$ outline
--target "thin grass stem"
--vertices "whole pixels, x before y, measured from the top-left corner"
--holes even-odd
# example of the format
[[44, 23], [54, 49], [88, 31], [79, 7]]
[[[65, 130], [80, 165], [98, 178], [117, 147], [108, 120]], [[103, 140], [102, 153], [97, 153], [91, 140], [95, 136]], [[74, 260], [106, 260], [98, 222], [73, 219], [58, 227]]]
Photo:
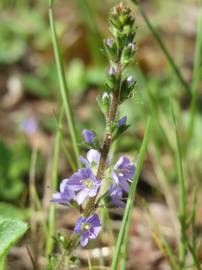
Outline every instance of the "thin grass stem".
[[152, 234], [155, 242], [159, 248], [165, 255], [165, 256], [168, 260], [172, 269], [175, 270], [179, 270], [179, 267], [176, 260], [175, 255], [172, 250], [170, 245], [163, 235], [162, 234], [159, 225], [155, 220], [151, 213], [149, 208], [146, 202], [144, 200], [143, 202], [144, 206], [147, 212], [149, 220], [149, 222], [154, 229], [151, 228]]
[[197, 195], [196, 188], [194, 188], [193, 192], [192, 207], [191, 216], [191, 220], [192, 236], [192, 245], [194, 250], [196, 250], [197, 246], [196, 248], [196, 224], [195, 226], [196, 219], [196, 215], [197, 199]]
[[126, 270], [126, 264], [128, 252], [128, 247], [129, 235], [129, 231], [131, 223], [131, 221], [129, 221], [128, 223], [127, 221], [126, 228], [126, 232], [124, 242], [125, 244], [123, 246], [122, 253], [121, 266], [121, 270]]
[[89, 270], [93, 270], [92, 263], [90, 257], [88, 259], [88, 266]]
[[79, 159], [79, 151], [77, 134], [76, 130], [75, 123], [72, 111], [69, 94], [66, 80], [65, 76], [64, 65], [58, 40], [53, 12], [52, 5], [52, 1], [50, 2], [49, 11], [49, 17], [51, 32], [54, 51], [56, 64], [57, 68], [59, 81], [60, 85], [61, 94], [68, 123], [72, 142], [78, 167], [80, 164], [78, 157]]
[[6, 270], [6, 257], [4, 256], [5, 257], [1, 257], [0, 260], [0, 270]]
[[[53, 162], [53, 169], [51, 183], [51, 187], [54, 191], [57, 189], [58, 183], [58, 169], [60, 152], [61, 144], [61, 137], [60, 128], [62, 125], [63, 118], [64, 114], [64, 109], [62, 108], [60, 115], [59, 121], [56, 133], [55, 145], [54, 149]], [[52, 252], [53, 246], [53, 239], [52, 237], [54, 233], [55, 229], [56, 212], [56, 208], [54, 204], [51, 204], [50, 207], [49, 211], [48, 224], [48, 236], [46, 246], [46, 255], [50, 254]]]
[[60, 132], [61, 139], [63, 146], [63, 150], [66, 158], [72, 170], [72, 171], [76, 171], [77, 167], [77, 165], [75, 161], [72, 157], [70, 150], [69, 152], [69, 148], [67, 144], [66, 142], [65, 144], [65, 135], [63, 129], [61, 124], [60, 126], [58, 119], [55, 117], [56, 124], [59, 132]]
[[200, 262], [199, 259], [198, 259], [194, 249], [192, 245], [188, 242], [187, 245], [188, 249], [190, 252], [191, 253], [194, 264], [194, 267], [195, 265], [197, 270], [201, 270]]
[[144, 137], [140, 150], [139, 160], [138, 161], [136, 170], [133, 181], [131, 185], [125, 210], [124, 213], [123, 219], [117, 241], [111, 267], [111, 270], [116, 270], [118, 266], [120, 256], [121, 252], [121, 248], [127, 245], [127, 243], [123, 241], [126, 240], [126, 234], [128, 234], [128, 231], [126, 231], [126, 227], [128, 222], [130, 222], [130, 219], [132, 211], [133, 204], [135, 197], [136, 190], [138, 181], [141, 171], [145, 157], [149, 136], [151, 129], [151, 118], [149, 117], [147, 121]]
[[195, 47], [194, 66], [193, 74], [192, 87], [192, 92], [191, 109], [191, 113], [189, 127], [188, 134], [188, 138], [191, 139], [193, 133], [195, 117], [197, 110], [197, 99], [199, 94], [200, 84], [202, 72], [201, 66], [202, 60], [202, 0], [200, 0], [199, 19], [198, 17], [197, 33]]
[[181, 228], [181, 237], [179, 247], [179, 257], [180, 269], [184, 269], [185, 264], [186, 246], [186, 195], [185, 182], [183, 170], [182, 159], [181, 149], [179, 136], [177, 127], [176, 120], [173, 107], [171, 105], [172, 119], [173, 117], [174, 126], [176, 137], [176, 154], [177, 172], [178, 176], [179, 192], [179, 220]]
[[179, 69], [176, 65], [172, 57], [162, 39], [158, 32], [153, 26], [145, 13], [139, 1], [140, 0], [131, 0], [138, 8], [147, 26], [153, 35], [158, 44], [163, 52], [176, 76], [179, 80], [183, 86], [189, 96], [191, 95], [191, 91], [189, 86], [188, 84], [182, 76], [182, 75]]
[[102, 44], [102, 37], [92, 9], [88, 1], [89, 0], [76, 0], [80, 9], [82, 15], [84, 19], [84, 22], [87, 28], [88, 31], [89, 29], [88, 38], [88, 43], [91, 54], [92, 52], [92, 57], [95, 63], [100, 64], [102, 61], [102, 55], [98, 49], [96, 48], [100, 48]]

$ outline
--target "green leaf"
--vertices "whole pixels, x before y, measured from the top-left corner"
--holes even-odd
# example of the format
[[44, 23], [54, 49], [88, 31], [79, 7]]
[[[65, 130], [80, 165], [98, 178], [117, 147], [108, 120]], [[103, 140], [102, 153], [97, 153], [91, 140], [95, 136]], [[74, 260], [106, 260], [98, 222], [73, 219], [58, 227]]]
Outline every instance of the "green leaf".
[[11, 162], [12, 154], [11, 150], [10, 150], [4, 142], [0, 139], [0, 177], [6, 177], [7, 175], [8, 170]]
[[22, 79], [22, 81], [26, 91], [31, 93], [32, 94], [38, 97], [45, 98], [49, 98], [51, 95], [51, 93], [45, 84], [43, 79], [41, 78], [36, 77], [32, 75], [24, 75]]
[[27, 230], [28, 228], [27, 224], [23, 222], [17, 220], [7, 219], [0, 217], [0, 258], [5, 255], [9, 251], [12, 246], [16, 244], [16, 243], [23, 235]]
[[70, 91], [75, 94], [76, 93], [80, 93], [84, 91], [85, 88], [86, 90], [87, 85], [86, 76], [86, 72], [84, 64], [81, 60], [77, 59], [76, 59], [72, 61], [68, 67], [67, 78], [67, 80], [69, 88]]
[[2, 202], [0, 202], [0, 212], [1, 218], [8, 218], [15, 219], [23, 221], [27, 219], [29, 215], [29, 209], [23, 209], [16, 207], [13, 205], [8, 203]]

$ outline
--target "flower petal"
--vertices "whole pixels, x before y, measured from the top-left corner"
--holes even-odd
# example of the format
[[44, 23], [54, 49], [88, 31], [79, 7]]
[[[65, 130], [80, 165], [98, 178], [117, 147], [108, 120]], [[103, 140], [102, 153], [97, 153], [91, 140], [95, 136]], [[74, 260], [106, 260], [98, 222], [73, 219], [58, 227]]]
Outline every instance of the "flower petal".
[[82, 131], [82, 136], [85, 142], [89, 144], [93, 144], [95, 137], [95, 133], [89, 130], [85, 129]]
[[76, 200], [79, 205], [81, 205], [85, 200], [88, 196], [89, 195], [89, 191], [86, 189], [82, 189], [84, 190], [79, 191], [76, 197]]
[[95, 164], [99, 164], [100, 157], [100, 153], [96, 150], [94, 149], [90, 149], [87, 154], [87, 158], [90, 163], [90, 164], [95, 163]]
[[127, 116], [125, 116], [121, 118], [118, 122], [118, 126], [122, 126], [126, 124], [127, 118]]
[[81, 226], [82, 224], [85, 219], [80, 217], [77, 221], [76, 225], [74, 229], [74, 230], [76, 233], [80, 233], [81, 231]]
[[79, 159], [83, 165], [87, 166], [88, 168], [90, 165], [90, 164], [87, 159], [82, 156], [80, 156]]
[[126, 179], [122, 178], [119, 182], [119, 184], [123, 189], [124, 191], [129, 192], [129, 185]]
[[89, 240], [89, 233], [88, 232], [84, 232], [81, 236], [80, 243], [83, 247], [87, 245]]

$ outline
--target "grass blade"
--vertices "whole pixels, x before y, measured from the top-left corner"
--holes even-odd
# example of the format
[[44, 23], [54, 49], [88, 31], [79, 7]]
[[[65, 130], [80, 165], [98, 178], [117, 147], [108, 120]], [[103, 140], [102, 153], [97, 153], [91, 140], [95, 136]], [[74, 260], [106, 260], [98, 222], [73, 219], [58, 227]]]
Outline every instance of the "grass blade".
[[198, 21], [197, 32], [196, 43], [195, 47], [194, 66], [193, 74], [192, 87], [192, 91], [191, 110], [191, 116], [190, 120], [188, 134], [190, 140], [191, 137], [193, 132], [195, 116], [197, 104], [197, 100], [199, 92], [200, 87], [200, 83], [202, 72], [201, 66], [202, 56], [202, 0], [200, 0], [200, 8]]
[[177, 172], [178, 176], [179, 194], [179, 218], [181, 229], [181, 237], [179, 247], [179, 257], [180, 269], [184, 269], [186, 250], [186, 196], [185, 181], [183, 171], [182, 158], [179, 135], [177, 128], [176, 120], [173, 107], [171, 106], [172, 117], [173, 119], [176, 137], [176, 152]]
[[128, 197], [123, 219], [118, 237], [118, 238], [115, 250], [115, 254], [114, 254], [112, 263], [111, 270], [116, 270], [118, 266], [121, 250], [121, 249], [123, 245], [123, 249], [127, 243], [123, 241], [126, 240], [126, 236], [128, 233], [129, 226], [126, 230], [126, 228], [129, 221], [130, 223], [130, 218], [132, 210], [133, 204], [134, 198], [135, 200], [135, 195], [138, 181], [141, 171], [146, 153], [147, 145], [151, 128], [151, 118], [149, 117], [147, 121], [147, 123], [144, 138], [141, 146], [139, 158], [136, 170], [133, 181], [131, 185], [130, 191]]
[[152, 233], [153, 239], [158, 247], [161, 252], [162, 250], [162, 252], [168, 260], [172, 269], [175, 270], [179, 270], [179, 268], [176, 260], [175, 255], [169, 243], [163, 235], [160, 230], [159, 224], [156, 222], [150, 211], [148, 206], [144, 200], [143, 203], [148, 216], [148, 222]]
[[167, 48], [161, 38], [158, 32], [152, 25], [150, 21], [144, 11], [139, 1], [137, 0], [131, 0], [138, 8], [146, 24], [153, 35], [157, 42], [167, 59], [174, 72], [181, 83], [189, 96], [191, 95], [191, 91], [189, 86], [182, 76], [182, 75], [175, 63]]
[[[53, 161], [53, 170], [51, 183], [51, 187], [54, 191], [57, 189], [58, 181], [58, 169], [60, 152], [61, 144], [61, 135], [60, 128], [62, 124], [64, 113], [64, 109], [62, 108], [60, 115], [59, 121], [57, 129], [55, 143]], [[47, 255], [51, 253], [53, 248], [53, 239], [52, 237], [54, 233], [55, 229], [55, 218], [56, 208], [54, 204], [52, 203], [50, 206], [49, 212], [48, 225], [48, 236], [46, 246], [46, 253]]]
[[6, 257], [1, 257], [0, 260], [0, 270], [6, 270]]
[[[126, 270], [126, 263], [128, 251], [128, 245], [127, 245], [129, 238], [129, 233], [125, 233], [125, 237], [124, 241], [125, 245], [123, 246], [123, 250], [121, 265], [121, 270]], [[129, 221], [128, 223], [127, 221], [126, 228], [126, 232], [129, 232], [130, 227], [131, 223], [131, 221]]]
[[102, 59], [102, 55], [98, 49], [98, 48], [102, 47], [103, 42], [102, 41], [102, 37], [99, 30], [98, 25], [95, 18], [92, 8], [91, 9], [92, 4], [89, 4], [88, 0], [76, 0], [80, 9], [81, 16], [83, 17], [87, 30], [89, 31], [88, 36], [88, 43], [91, 54], [92, 52], [92, 57], [95, 63], [99, 64], [103, 62]]
[[[79, 152], [77, 134], [75, 126], [75, 123], [70, 102], [69, 94], [68, 90], [65, 76], [64, 65], [62, 59], [61, 53], [57, 36], [55, 23], [53, 15], [52, 5], [50, 5], [49, 8], [49, 15], [50, 25], [52, 37], [54, 51], [56, 64], [57, 68], [60, 86], [61, 94], [63, 102], [66, 115], [68, 122], [70, 133], [71, 138], [78, 166], [79, 166], [79, 162], [78, 158], [79, 156]], [[49, 3], [52, 4], [52, 1]]]

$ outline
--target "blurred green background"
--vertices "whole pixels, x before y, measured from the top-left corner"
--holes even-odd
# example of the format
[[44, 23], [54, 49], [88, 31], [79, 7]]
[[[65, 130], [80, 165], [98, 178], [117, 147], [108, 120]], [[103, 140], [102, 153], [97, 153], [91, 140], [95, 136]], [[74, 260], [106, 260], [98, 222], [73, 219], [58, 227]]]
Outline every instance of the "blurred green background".
[[[184, 87], [165, 56], [145, 22], [138, 8], [129, 1], [126, 1], [136, 19], [137, 31], [136, 39], [138, 47], [133, 66], [127, 71], [137, 79], [136, 95], [121, 107], [121, 116], [127, 115], [130, 128], [124, 136], [119, 139], [113, 149], [114, 154], [126, 153], [135, 161], [143, 136], [145, 123], [148, 115], [153, 115], [153, 128], [146, 160], [139, 187], [139, 200], [143, 198], [149, 203], [158, 203], [172, 213], [173, 224], [177, 218], [175, 210], [177, 206], [177, 175], [175, 153], [175, 138], [170, 108], [170, 103], [174, 105], [181, 142], [188, 201], [191, 199], [194, 186], [198, 194], [197, 225], [200, 231], [202, 226], [200, 206], [201, 196], [202, 162], [202, 85], [200, 76], [195, 88], [193, 87], [197, 25], [199, 14], [199, 0], [141, 0], [140, 4], [153, 26], [157, 31], [188, 86]], [[51, 194], [51, 181], [55, 133], [61, 105], [61, 99], [52, 45], [48, 16], [48, 1], [14, 0], [0, 0], [0, 153], [0, 215], [33, 222], [30, 212], [35, 210], [36, 220], [40, 227], [48, 211]], [[56, 0], [53, 7], [65, 67], [65, 71], [79, 138], [83, 127], [96, 130], [98, 137], [102, 140], [104, 125], [104, 119], [96, 103], [96, 94], [105, 90], [106, 60], [102, 52], [102, 39], [110, 35], [107, 23], [109, 11], [117, 1], [107, 0], [67, 0]], [[60, 179], [71, 174], [72, 170], [69, 159], [73, 151], [69, 135], [68, 125], [65, 120], [62, 130], [63, 136], [58, 174]], [[26, 259], [20, 261], [25, 251], [22, 247], [17, 253], [11, 253], [9, 270], [18, 261], [18, 269], [31, 269]], [[32, 199], [32, 185], [34, 185], [39, 203]], [[196, 89], [197, 97], [193, 108], [191, 94]], [[201, 75], [201, 61], [197, 72]], [[29, 234], [24, 242], [30, 242]], [[43, 251], [43, 244], [37, 249]]]

